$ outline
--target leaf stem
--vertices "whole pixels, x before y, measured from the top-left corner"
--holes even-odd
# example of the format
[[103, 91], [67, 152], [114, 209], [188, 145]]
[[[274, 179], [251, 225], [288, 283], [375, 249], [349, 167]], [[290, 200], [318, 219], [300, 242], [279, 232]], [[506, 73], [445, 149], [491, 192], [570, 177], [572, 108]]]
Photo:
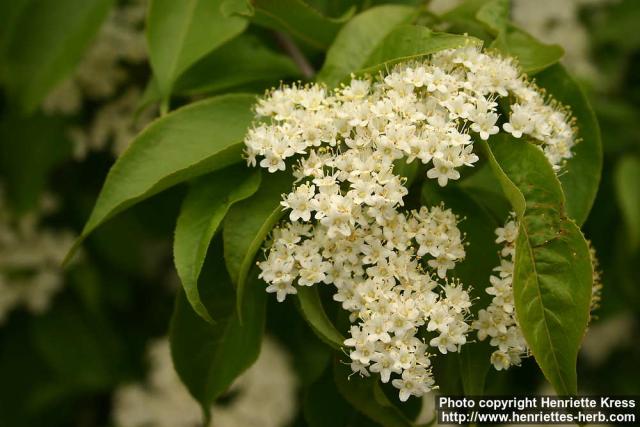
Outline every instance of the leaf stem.
[[299, 69], [304, 77], [309, 80], [313, 78], [316, 72], [313, 67], [305, 56], [295, 42], [289, 35], [279, 32], [274, 32], [275, 39], [281, 48], [288, 54]]
[[160, 115], [163, 116], [167, 114], [169, 110], [169, 97], [164, 97], [161, 102], [160, 105]]

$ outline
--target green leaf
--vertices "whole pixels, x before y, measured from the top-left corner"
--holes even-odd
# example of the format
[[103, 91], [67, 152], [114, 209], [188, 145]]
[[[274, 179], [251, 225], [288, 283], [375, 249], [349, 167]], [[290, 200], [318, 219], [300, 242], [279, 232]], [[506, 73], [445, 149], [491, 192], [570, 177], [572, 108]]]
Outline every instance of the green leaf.
[[339, 17], [334, 18], [325, 16], [302, 0], [254, 0], [250, 3], [254, 6], [253, 21], [260, 25], [288, 33], [318, 49], [324, 50], [328, 48], [345, 22], [349, 20], [355, 11], [353, 7]]
[[[277, 84], [280, 80], [300, 77], [300, 71], [289, 57], [271, 50], [258, 37], [248, 34], [242, 34], [222, 46], [200, 60], [181, 75], [176, 82], [173, 90], [173, 94], [188, 96], [215, 93], [254, 83], [261, 83], [269, 85]], [[140, 103], [144, 106], [161, 99], [157, 81], [151, 80], [146, 88], [144, 98]]]
[[637, 117], [640, 117], [640, 108], [631, 103], [629, 98], [617, 97], [613, 98], [609, 95], [605, 93], [599, 94], [589, 93], [590, 102], [598, 121], [599, 127], [607, 131], [601, 134], [603, 154], [608, 155], [616, 156], [628, 149], [632, 150], [640, 139], [640, 127], [635, 126], [637, 121]]
[[[263, 180], [263, 184], [256, 194], [249, 198], [234, 205], [226, 216], [223, 227], [224, 249], [224, 257], [228, 272], [237, 289], [238, 300], [242, 299], [248, 273], [251, 268], [257, 252], [263, 245], [267, 236], [280, 218], [283, 212], [280, 203], [282, 193], [290, 191], [292, 184], [292, 179], [289, 173], [268, 174]], [[242, 308], [239, 304], [238, 309], [239, 316], [242, 320]]]
[[564, 208], [564, 198], [559, 181], [541, 150], [529, 143], [505, 136], [491, 139], [490, 146], [485, 142], [480, 142], [493, 170], [516, 213], [519, 224], [513, 283], [517, 317], [525, 338], [540, 368], [559, 394], [568, 395], [577, 393], [576, 361], [578, 350], [588, 323], [592, 281], [592, 268], [588, 246], [578, 227], [566, 214]]
[[469, 44], [480, 45], [481, 41], [472, 37], [462, 35], [434, 32], [427, 28], [421, 26], [401, 25], [388, 34], [367, 59], [361, 72], [372, 74], [380, 70], [388, 68], [397, 63], [416, 59], [442, 50], [462, 47]]
[[505, 197], [500, 186], [499, 182], [494, 175], [490, 165], [485, 162], [477, 167], [479, 168], [463, 178], [458, 185], [464, 192], [467, 195], [483, 208], [497, 224], [503, 224], [508, 215], [512, 210], [510, 203]]
[[494, 349], [490, 347], [488, 341], [483, 342], [467, 342], [461, 349], [458, 358], [461, 380], [464, 393], [467, 396], [484, 396], [486, 379], [488, 373], [491, 366], [490, 361], [490, 357]]
[[405, 179], [404, 186], [408, 189], [410, 189], [414, 182], [418, 179], [420, 174], [424, 172], [424, 168], [420, 162], [414, 161], [408, 164], [405, 159], [399, 159], [394, 162], [394, 174], [399, 175], [400, 177]]
[[303, 403], [303, 413], [305, 421], [309, 427], [341, 427], [350, 425], [349, 420], [353, 410], [345, 400], [341, 396], [336, 387], [332, 373], [332, 366], [327, 371], [327, 373], [309, 387], [305, 393]]
[[174, 261], [187, 298], [196, 313], [209, 322], [214, 322], [201, 300], [198, 290], [198, 280], [211, 240], [217, 231], [229, 209], [233, 204], [250, 196], [256, 192], [260, 184], [261, 175], [258, 170], [250, 170], [244, 165], [238, 165], [229, 167], [200, 178], [193, 184], [184, 200], [177, 222], [174, 239]]
[[[611, 4], [602, 10], [598, 10], [598, 25], [593, 25], [590, 29], [589, 35], [592, 45], [608, 48], [610, 46], [615, 48], [616, 50], [629, 51], [629, 54], [640, 47], [640, 35], [637, 30], [637, 25], [640, 20], [640, 9], [636, 0], [622, 0]], [[621, 55], [624, 59], [627, 55]]]
[[344, 399], [359, 411], [374, 421], [386, 427], [412, 427], [411, 421], [406, 418], [403, 413], [388, 400], [381, 389], [377, 381], [377, 376], [365, 378], [354, 375], [348, 365], [336, 361], [334, 364], [334, 380], [338, 390]]
[[621, 210], [626, 226], [628, 232], [629, 246], [634, 251], [640, 242], [640, 194], [636, 185], [640, 182], [640, 159], [631, 156], [622, 158], [617, 164], [615, 170], [615, 187], [618, 204]]
[[22, 6], [14, 22], [14, 31], [5, 35], [11, 38], [5, 42], [3, 64], [7, 88], [10, 98], [24, 113], [31, 113], [54, 86], [70, 73], [80, 60], [83, 53], [98, 31], [111, 5], [111, 0], [32, 0]]
[[188, 95], [220, 91], [246, 84], [256, 82], [272, 83], [283, 79], [300, 77], [300, 71], [288, 56], [274, 51], [266, 46], [258, 37], [247, 34], [233, 39], [200, 61], [187, 71], [176, 83], [176, 92]]
[[335, 349], [340, 349], [343, 345], [345, 338], [336, 328], [328, 317], [322, 305], [322, 302], [316, 286], [297, 286], [297, 294], [303, 316], [320, 339]]
[[241, 304], [245, 313], [242, 325], [235, 309], [234, 291], [224, 267], [220, 245], [214, 243], [215, 252], [207, 258], [212, 262], [205, 267], [200, 285], [200, 290], [204, 304], [216, 323], [212, 325], [204, 320], [194, 312], [183, 291], [179, 291], [171, 321], [170, 336], [172, 357], [176, 371], [195, 399], [201, 404], [203, 410], [207, 415], [214, 400], [224, 393], [237, 377], [255, 362], [259, 354], [264, 327], [265, 315], [266, 292], [258, 280], [251, 280]]
[[27, 118], [17, 117], [4, 117], [0, 122], [0, 133], [3, 137], [0, 141], [0, 174], [5, 185], [6, 196], [13, 210], [20, 214], [37, 208], [46, 189], [49, 176], [53, 169], [61, 163], [69, 158], [71, 154], [71, 144], [66, 135], [68, 123], [60, 118], [46, 117], [38, 114]]
[[102, 317], [88, 311], [77, 302], [65, 295], [53, 308], [43, 315], [34, 318], [30, 330], [31, 336], [38, 351], [55, 375], [64, 383], [87, 390], [107, 390], [115, 385], [121, 377], [119, 373], [123, 363], [124, 349], [119, 337], [109, 324]]
[[4, 60], [6, 51], [11, 40], [23, 10], [29, 4], [30, 0], [16, 0], [10, 1], [0, 2], [0, 59], [3, 59], [0, 62], [0, 82], [3, 81], [6, 70], [6, 65]]
[[507, 29], [500, 32], [498, 36], [490, 46], [495, 48], [507, 55], [514, 56], [517, 60], [523, 72], [530, 74], [536, 73], [551, 66], [559, 61], [565, 53], [561, 46], [554, 44], [546, 44], [541, 42], [522, 30], [512, 25], [508, 25]]
[[291, 355], [292, 366], [298, 378], [300, 387], [307, 387], [319, 379], [330, 364], [334, 352], [325, 343], [321, 341], [304, 320], [300, 318], [296, 308], [288, 304], [278, 304], [278, 313], [282, 315], [275, 323], [273, 312], [271, 312], [270, 321], [271, 330], [278, 330], [277, 338], [285, 344]]
[[136, 203], [172, 186], [200, 175], [217, 170], [241, 160], [242, 141], [247, 128], [253, 119], [251, 108], [255, 98], [250, 95], [226, 95], [191, 104], [161, 118], [150, 125], [139, 134], [110, 170], [90, 217], [81, 234], [67, 258], [69, 259], [75, 250], [92, 231], [111, 217]]
[[[35, 319], [30, 316], [12, 316], [9, 322], [4, 323], [2, 329], [2, 351], [0, 351], [0, 376], [2, 380], [0, 384], [0, 425], [7, 426], [30, 426], [29, 421], [35, 415], [31, 404], [37, 391], [42, 389], [52, 382], [51, 362], [46, 361], [47, 355], [41, 355], [32, 333], [29, 333], [33, 326], [31, 322]], [[48, 426], [52, 418], [52, 412], [48, 412], [46, 418]], [[57, 414], [60, 405], [52, 410]]]
[[491, 0], [481, 6], [475, 16], [477, 20], [486, 25], [493, 34], [498, 34], [502, 31], [506, 30], [509, 19], [509, 0]]
[[170, 96], [174, 82], [188, 67], [222, 44], [244, 31], [247, 24], [245, 19], [235, 16], [223, 16], [221, 9], [222, 0], [151, 0], [148, 11], [146, 33], [149, 49], [150, 61], [153, 71], [158, 83], [158, 88], [164, 99]]
[[480, 9], [491, 2], [491, 0], [465, 0], [455, 7], [449, 9], [439, 16], [439, 22], [445, 23], [447, 31], [458, 34], [467, 34], [482, 39], [485, 43], [489, 43], [494, 40], [495, 36], [494, 32], [489, 32], [490, 29], [487, 23], [478, 19], [478, 13]]
[[227, 17], [235, 15], [246, 16], [253, 16], [254, 10], [250, 0], [223, 0], [221, 6], [221, 11], [223, 16]]
[[571, 111], [577, 122], [578, 137], [581, 141], [572, 148], [574, 156], [568, 160], [559, 177], [566, 199], [566, 206], [567, 214], [576, 221], [577, 225], [582, 225], [586, 220], [595, 199], [600, 181], [602, 165], [602, 145], [599, 124], [586, 96], [575, 80], [568, 74], [563, 66], [559, 64], [549, 68], [536, 76], [536, 83], [543, 88], [559, 102], [570, 107]]
[[417, 14], [417, 10], [411, 7], [396, 5], [386, 5], [369, 9], [357, 15], [341, 29], [328, 51], [322, 68], [317, 76], [317, 80], [326, 84], [331, 87], [336, 85], [349, 76], [349, 74], [363, 68], [368, 58], [389, 33], [401, 24], [408, 24]]

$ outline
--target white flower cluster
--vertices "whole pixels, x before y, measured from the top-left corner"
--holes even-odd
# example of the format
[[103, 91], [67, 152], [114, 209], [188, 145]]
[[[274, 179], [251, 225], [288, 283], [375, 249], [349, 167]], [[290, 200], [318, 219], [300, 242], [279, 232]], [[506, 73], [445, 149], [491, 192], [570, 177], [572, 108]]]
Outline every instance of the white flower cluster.
[[600, 269], [599, 260], [595, 249], [591, 241], [587, 239], [587, 242], [589, 249], [592, 267], [592, 293], [590, 305], [590, 322], [594, 317], [594, 312], [599, 309], [602, 296], [602, 290], [603, 286], [602, 277], [602, 273]]
[[503, 247], [500, 253], [501, 257], [501, 264], [493, 270], [498, 274], [490, 276], [491, 287], [486, 288], [486, 292], [494, 297], [486, 309], [479, 310], [477, 319], [472, 324], [472, 328], [477, 330], [478, 339], [482, 341], [490, 336], [490, 345], [499, 348], [491, 354], [491, 362], [497, 370], [507, 369], [511, 366], [520, 364], [522, 357], [529, 355], [528, 348], [525, 340], [516, 318], [513, 288], [512, 289], [515, 252], [515, 243], [518, 233], [518, 223], [511, 217], [506, 223], [504, 227], [496, 229], [497, 238], [495, 243], [502, 243]]
[[[522, 358], [531, 355], [516, 317], [513, 287], [512, 288], [515, 256], [516, 249], [515, 244], [518, 233], [518, 224], [512, 215], [503, 227], [496, 229], [496, 243], [502, 243], [503, 247], [500, 253], [502, 264], [494, 269], [498, 274], [490, 276], [490, 287], [486, 288], [486, 292], [494, 297], [486, 309], [479, 310], [478, 317], [471, 325], [477, 332], [478, 338], [482, 341], [490, 336], [490, 345], [498, 348], [491, 356], [491, 362], [497, 370], [507, 369], [513, 365], [519, 365]], [[590, 322], [593, 316], [593, 312], [600, 306], [602, 283], [598, 260], [595, 251], [589, 240], [588, 242], [593, 275], [592, 284], [592, 294], [590, 306]]]
[[143, 110], [137, 120], [133, 120], [141, 98], [141, 89], [132, 82], [131, 69], [144, 64], [147, 59], [146, 42], [144, 34], [144, 23], [147, 0], [134, 0], [114, 8], [102, 26], [95, 40], [72, 76], [61, 83], [47, 98], [43, 104], [44, 111], [50, 114], [58, 113], [73, 114], [80, 112], [84, 101], [97, 101], [101, 105], [94, 114], [87, 128], [73, 127], [70, 133], [75, 146], [75, 156], [79, 159], [84, 158], [88, 151], [102, 150], [112, 141], [112, 150], [115, 155], [121, 154], [138, 131], [155, 116], [155, 111], [149, 109]]
[[[62, 287], [64, 279], [61, 264], [74, 239], [73, 233], [43, 228], [38, 225], [38, 218], [33, 214], [26, 215], [18, 219], [13, 216], [5, 202], [2, 192], [0, 190], [0, 324], [4, 322], [7, 316], [15, 307], [23, 305], [32, 313], [39, 314], [47, 310], [54, 295]], [[45, 202], [45, 210], [52, 207], [52, 203]]]
[[[272, 339], [264, 338], [259, 358], [253, 366], [238, 378], [230, 390], [237, 393], [227, 405], [215, 404], [212, 408], [213, 425], [217, 427], [283, 427], [289, 424], [295, 415], [296, 407], [296, 385], [295, 378], [287, 360], [287, 354]], [[130, 384], [117, 390], [114, 400], [114, 418], [116, 427], [194, 427], [202, 425], [202, 413], [197, 403], [190, 395], [173, 368], [168, 339], [160, 339], [149, 347], [150, 370], [146, 384]]]
[[[350, 336], [343, 344], [354, 349], [350, 352], [352, 371], [367, 375], [371, 372], [379, 373], [383, 382], [389, 382], [392, 372], [400, 376], [391, 382], [400, 391], [400, 398], [404, 401], [411, 395], [419, 396], [430, 390], [434, 383], [429, 367], [429, 346], [436, 348], [442, 353], [455, 352], [465, 343], [468, 326], [465, 321], [470, 305], [469, 295], [455, 280], [440, 286], [435, 276], [423, 271], [419, 257], [428, 256], [428, 264], [442, 278], [464, 255], [462, 237], [457, 227], [457, 219], [452, 212], [441, 207], [425, 208], [405, 214], [387, 208], [394, 206], [386, 202], [387, 206], [362, 207], [355, 217], [355, 224], [349, 226], [349, 235], [321, 222], [315, 226], [296, 223], [290, 223], [274, 231], [273, 242], [266, 260], [260, 263], [261, 277], [270, 284], [266, 291], [276, 292], [279, 302], [288, 294], [297, 294], [294, 281], [300, 286], [310, 286], [321, 283], [332, 284], [337, 288], [333, 298], [351, 313], [351, 320], [358, 323], [351, 327]], [[334, 200], [352, 208], [355, 202], [335, 188]], [[432, 337], [428, 344], [416, 336], [423, 325]], [[325, 213], [329, 218], [339, 206], [329, 202]], [[378, 208], [389, 212], [384, 216], [372, 216]]]
[[[474, 164], [479, 158], [473, 153], [472, 134], [485, 140], [499, 132], [497, 98], [511, 96], [515, 101], [503, 129], [518, 138], [525, 134], [536, 140], [555, 168], [571, 155], [574, 133], [565, 110], [554, 103], [547, 103], [538, 90], [522, 76], [512, 60], [483, 53], [475, 46], [443, 51], [422, 62], [400, 65], [378, 80], [352, 78], [350, 84], [332, 92], [319, 85], [291, 86], [272, 91], [255, 109], [260, 120], [245, 139], [248, 164], [257, 164], [273, 172], [286, 169], [286, 159], [298, 160], [293, 172], [298, 181], [290, 193], [283, 196], [282, 205], [289, 210], [289, 223], [275, 230], [267, 258], [260, 263], [261, 277], [268, 283], [267, 292], [275, 292], [280, 302], [289, 294], [297, 293], [296, 287], [324, 283], [336, 286], [335, 300], [351, 313], [351, 336], [345, 343], [351, 350], [352, 369], [364, 375], [379, 371], [383, 382], [390, 381], [392, 372], [400, 376], [391, 382], [400, 392], [401, 400], [425, 394], [434, 384], [429, 367], [429, 347], [437, 348], [441, 353], [456, 351], [466, 342], [469, 296], [458, 281], [446, 280], [446, 272], [466, 256], [455, 214], [441, 206], [401, 213], [407, 191], [403, 178], [394, 174], [394, 161], [418, 161], [431, 166], [426, 175], [443, 186], [461, 176], [457, 169]], [[428, 343], [418, 338], [418, 329], [427, 329]], [[439, 286], [436, 275], [446, 282]]]
[[256, 156], [264, 157], [259, 164], [272, 172], [285, 169], [285, 159], [304, 154], [315, 160], [310, 166], [318, 165], [333, 153], [318, 157], [318, 148], [350, 149], [360, 152], [377, 151], [392, 160], [406, 158], [409, 163], [418, 158], [423, 164], [432, 164], [426, 176], [437, 180], [441, 186], [460, 177], [458, 169], [463, 166], [471, 166], [479, 159], [473, 152], [472, 133], [485, 140], [500, 130], [497, 98], [511, 96], [512, 102], [508, 120], [501, 127], [516, 138], [528, 135], [541, 147], [552, 165], [558, 170], [564, 160], [572, 157], [571, 149], [576, 142], [572, 121], [566, 108], [548, 99], [521, 73], [512, 59], [483, 53], [475, 46], [439, 52], [422, 62], [400, 65], [377, 81], [353, 79], [349, 85], [331, 93], [319, 85], [285, 87], [274, 91], [259, 103], [257, 115], [271, 119], [251, 129], [245, 141], [250, 162], [255, 164]]

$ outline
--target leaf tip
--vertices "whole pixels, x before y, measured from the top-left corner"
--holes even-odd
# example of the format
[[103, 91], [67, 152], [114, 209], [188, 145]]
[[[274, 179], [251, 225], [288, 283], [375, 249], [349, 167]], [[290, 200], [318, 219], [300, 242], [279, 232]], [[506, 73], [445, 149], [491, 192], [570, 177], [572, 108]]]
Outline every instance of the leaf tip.
[[85, 238], [84, 233], [76, 239], [71, 247], [65, 256], [61, 264], [62, 268], [67, 268], [77, 253]]

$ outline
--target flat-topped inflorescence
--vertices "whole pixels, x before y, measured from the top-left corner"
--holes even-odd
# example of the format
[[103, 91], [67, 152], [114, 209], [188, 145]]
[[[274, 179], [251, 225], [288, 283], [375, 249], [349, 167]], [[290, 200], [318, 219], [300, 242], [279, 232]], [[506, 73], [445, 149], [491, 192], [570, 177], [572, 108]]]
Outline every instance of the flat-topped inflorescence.
[[260, 262], [261, 275], [280, 302], [297, 291], [296, 286], [335, 285], [334, 299], [350, 312], [351, 336], [344, 343], [350, 349], [352, 371], [367, 375], [374, 372], [400, 390], [400, 400], [424, 394], [434, 386], [430, 368], [430, 352], [456, 352], [467, 340], [470, 298], [462, 283], [446, 276], [466, 254], [456, 215], [444, 206], [423, 207], [418, 210], [404, 210], [405, 181], [393, 167], [399, 161], [418, 161], [427, 166], [426, 176], [442, 186], [460, 178], [460, 170], [479, 161], [473, 149], [473, 138], [487, 139], [500, 132], [498, 101], [502, 98], [511, 104], [501, 129], [518, 139], [525, 135], [539, 147], [557, 170], [571, 155], [571, 147], [577, 142], [568, 111], [548, 98], [520, 72], [513, 60], [482, 52], [472, 46], [439, 52], [422, 61], [400, 64], [376, 79], [352, 77], [350, 83], [332, 91], [319, 84], [285, 86], [268, 93], [256, 106], [257, 121], [245, 138], [247, 162], [252, 166], [258, 164], [270, 172], [285, 171], [289, 159], [296, 182], [291, 192], [283, 195], [282, 205], [288, 212], [289, 222], [275, 228], [264, 261]]
[[549, 98], [520, 72], [513, 59], [480, 52], [476, 47], [469, 47], [439, 52], [422, 62], [413, 62], [397, 65], [386, 75], [381, 74], [377, 79], [353, 77], [349, 84], [332, 92], [318, 84], [286, 86], [272, 91], [259, 101], [256, 112], [261, 121], [249, 132], [245, 140], [247, 157], [252, 165], [261, 156], [260, 165], [272, 172], [285, 169], [284, 159], [301, 155], [311, 156], [322, 147], [349, 148], [358, 150], [371, 149], [395, 158], [404, 158], [410, 162], [416, 159], [431, 166], [427, 176], [436, 179], [443, 186], [451, 179], [459, 179], [459, 167], [472, 165], [478, 160], [472, 149], [472, 136], [476, 135], [485, 140], [500, 131], [499, 122], [498, 100], [505, 97], [509, 102], [508, 118], [501, 128], [517, 139], [525, 135], [542, 148], [553, 167], [559, 169], [564, 161], [572, 156], [571, 150], [577, 141], [572, 119], [567, 108]]

